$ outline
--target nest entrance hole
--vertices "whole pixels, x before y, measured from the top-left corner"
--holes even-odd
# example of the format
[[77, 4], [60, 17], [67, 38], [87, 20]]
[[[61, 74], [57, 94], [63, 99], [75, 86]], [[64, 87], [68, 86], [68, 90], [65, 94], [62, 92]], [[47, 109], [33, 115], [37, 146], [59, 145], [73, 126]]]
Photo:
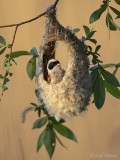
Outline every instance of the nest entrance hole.
[[[45, 52], [43, 56], [43, 64], [44, 74], [44, 78], [47, 82], [48, 80], [48, 75], [47, 68], [47, 64], [50, 59], [56, 59], [60, 62], [61, 66], [62, 69], [66, 70], [68, 66], [69, 53], [68, 48], [66, 44], [62, 42], [56, 42], [57, 47], [54, 49], [50, 47], [50, 50]], [[53, 43], [55, 42], [50, 42]]]
[[67, 52], [69, 52], [66, 44], [62, 42], [57, 42], [56, 55], [55, 59], [56, 57], [57, 61], [58, 59], [61, 64], [62, 69], [66, 70], [68, 66], [69, 53]]

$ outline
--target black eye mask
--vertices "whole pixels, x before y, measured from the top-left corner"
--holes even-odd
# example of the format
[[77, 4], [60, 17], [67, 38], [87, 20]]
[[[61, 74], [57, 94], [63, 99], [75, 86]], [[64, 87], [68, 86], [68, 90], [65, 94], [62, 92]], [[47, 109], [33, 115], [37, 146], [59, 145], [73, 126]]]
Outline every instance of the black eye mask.
[[53, 66], [55, 66], [61, 62], [58, 61], [54, 61], [56, 62], [52, 62], [48, 65], [48, 69], [51, 70], [55, 67]]

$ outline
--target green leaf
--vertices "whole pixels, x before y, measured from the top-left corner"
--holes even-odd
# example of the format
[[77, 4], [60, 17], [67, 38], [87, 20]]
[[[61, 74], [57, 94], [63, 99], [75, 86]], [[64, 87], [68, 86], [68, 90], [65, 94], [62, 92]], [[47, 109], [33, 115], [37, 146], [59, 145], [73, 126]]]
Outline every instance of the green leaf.
[[4, 91], [5, 91], [9, 88], [5, 86], [2, 87], [4, 87], [3, 90]]
[[120, 85], [117, 79], [114, 75], [109, 72], [105, 70], [103, 70], [101, 71], [102, 75], [107, 82], [111, 85], [115, 87], [119, 87]]
[[90, 38], [94, 35], [96, 31], [93, 31], [89, 33], [86, 39], [86, 40], [90, 40]]
[[111, 21], [112, 20], [113, 22], [113, 20], [112, 16], [108, 13], [106, 17], [106, 24], [109, 30], [113, 30], [113, 31], [117, 30], [116, 26], [113, 25]]
[[83, 25], [84, 30], [86, 34], [87, 37], [90, 32], [90, 30], [87, 26]]
[[120, 0], [113, 0], [119, 5], [120, 5]]
[[10, 81], [8, 78], [5, 78], [3, 84], [3, 85], [7, 85], [5, 84]]
[[33, 111], [38, 111], [40, 109], [41, 110], [40, 106], [35, 106], [35, 110]]
[[41, 115], [41, 108], [38, 108], [38, 117], [42, 116]]
[[4, 63], [4, 67], [5, 67], [7, 73], [9, 74], [10, 72], [10, 67], [12, 66], [12, 62], [11, 64], [8, 60], [5, 59]]
[[119, 11], [113, 7], [111, 5], [110, 8], [117, 16], [120, 16], [120, 11]]
[[94, 39], [90, 39], [88, 40], [95, 44], [98, 42]]
[[32, 105], [36, 107], [40, 107], [38, 105], [34, 103], [29, 103]]
[[12, 62], [11, 64], [8, 60], [5, 60], [4, 63], [4, 67], [8, 67], [12, 66]]
[[92, 102], [93, 103], [95, 103], [94, 98]]
[[104, 6], [93, 12], [91, 16], [90, 17], [90, 21], [89, 19], [90, 24], [96, 21], [101, 17], [102, 13], [106, 10], [107, 6], [106, 4], [105, 6]]
[[41, 118], [35, 121], [35, 123], [33, 125], [33, 129], [40, 128], [44, 126], [47, 122], [47, 117], [42, 117], [44, 118]]
[[41, 115], [41, 107], [37, 106], [35, 106], [35, 110], [33, 111], [38, 111], [38, 117], [42, 116]]
[[12, 76], [13, 74], [14, 73], [10, 73], [9, 71], [9, 75]]
[[37, 89], [35, 90], [35, 94], [38, 99], [42, 104], [43, 102], [43, 100], [40, 96], [40, 91], [41, 90]]
[[120, 16], [117, 16], [116, 19], [120, 18]]
[[44, 129], [43, 131], [40, 135], [38, 139], [37, 148], [37, 152], [38, 152], [40, 148], [41, 148], [44, 143], [44, 139], [45, 131]]
[[5, 47], [1, 50], [0, 51], [0, 55], [4, 53], [6, 49], [6, 47]]
[[91, 66], [90, 71], [94, 71], [97, 67], [98, 69], [98, 65], [96, 65], [92, 67]]
[[88, 46], [89, 52], [92, 52], [92, 47], [88, 45], [87, 48]]
[[72, 34], [74, 34], [80, 31], [80, 29], [78, 28], [76, 28], [72, 30]]
[[49, 117], [49, 121], [50, 120], [54, 123], [55, 123], [59, 124], [57, 123], [61, 124], [59, 123], [64, 123], [66, 121], [64, 119], [60, 119], [58, 123], [58, 121], [56, 121], [55, 117], [51, 117], [53, 116]]
[[74, 141], [77, 142], [77, 140], [74, 134], [70, 129], [63, 125], [59, 124], [52, 123], [53, 128], [60, 134], [65, 137]]
[[36, 71], [36, 59], [35, 58], [31, 58], [28, 63], [27, 66], [26, 70], [27, 68], [27, 73], [30, 79], [32, 80], [34, 78]]
[[33, 47], [30, 52], [32, 55], [38, 55], [38, 53], [36, 47]]
[[96, 54], [98, 52], [101, 47], [101, 45], [98, 45], [95, 50]]
[[117, 68], [119, 68], [120, 67], [120, 63], [119, 63], [114, 66]]
[[120, 28], [114, 21], [110, 19], [111, 23], [116, 27], [116, 29], [120, 30]]
[[7, 47], [10, 48], [12, 47], [12, 44], [8, 44]]
[[82, 35], [81, 42], [83, 42], [87, 39], [83, 36]]
[[6, 91], [8, 88], [7, 87], [0, 84], [1, 89], [4, 91]]
[[34, 111], [38, 111], [39, 107], [36, 107]]
[[8, 75], [7, 71], [4, 76], [5, 79]]
[[94, 90], [94, 99], [96, 107], [99, 109], [103, 106], [105, 99], [105, 87], [102, 77], [99, 76], [97, 79]]
[[[17, 58], [21, 56], [29, 55], [33, 55], [32, 54], [26, 51], [15, 51], [17, 52], [12, 52], [11, 54], [11, 58]], [[8, 59], [9, 55], [9, 54], [7, 54], [6, 56]]]
[[17, 66], [17, 62], [12, 58], [11, 59]]
[[54, 132], [57, 139], [59, 143], [60, 143], [62, 147], [67, 148], [61, 141], [55, 132]]
[[91, 72], [92, 82], [92, 91], [94, 92], [95, 85], [97, 81], [97, 79], [99, 75], [98, 68], [96, 68]]
[[0, 45], [5, 46], [6, 46], [6, 39], [5, 41], [4, 37], [0, 36]]
[[51, 158], [54, 152], [56, 144], [56, 140], [54, 132], [51, 128], [47, 127], [45, 130], [44, 141], [45, 147], [50, 157]]
[[0, 73], [0, 79], [3, 79], [3, 77]]
[[115, 66], [117, 64], [103, 64], [102, 67], [105, 68], [111, 67], [111, 68]]
[[35, 92], [36, 97], [37, 97], [38, 99], [40, 94], [38, 89], [36, 89]]
[[113, 72], [114, 77], [115, 76], [117, 72], [118, 68], [116, 68]]
[[105, 81], [104, 82], [105, 86], [107, 90], [110, 94], [116, 98], [120, 99], [120, 90], [117, 88], [112, 86], [108, 83]]
[[95, 57], [93, 55], [92, 62], [94, 65], [97, 64], [97, 61]]
[[113, 75], [115, 75], [116, 74], [119, 67], [120, 67], [120, 63], [119, 63], [115, 65], [115, 70], [113, 71]]

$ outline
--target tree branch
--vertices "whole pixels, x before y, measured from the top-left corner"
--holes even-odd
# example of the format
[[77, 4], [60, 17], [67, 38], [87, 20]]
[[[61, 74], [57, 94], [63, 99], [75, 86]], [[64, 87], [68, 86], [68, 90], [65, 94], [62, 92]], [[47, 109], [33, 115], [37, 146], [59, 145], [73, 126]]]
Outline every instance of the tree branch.
[[45, 12], [32, 19], [22, 22], [18, 23], [19, 24], [14, 24], [8, 25], [0, 26], [0, 28], [10, 27], [19, 26], [24, 24], [29, 23], [41, 17], [47, 13]]
[[[15, 27], [15, 29], [12, 42], [11, 44], [9, 57], [8, 61], [9, 63], [11, 59], [11, 55], [13, 47], [15, 40], [16, 34], [19, 26], [23, 25], [24, 24], [29, 23], [36, 20], [46, 14], [46, 11], [36, 17], [26, 21], [18, 23], [19, 24], [14, 24], [8, 25], [0, 26], [0, 28], [13, 27]], [[56, 0], [54, 4], [53, 3], [53, 7], [56, 7], [57, 3], [58, 5], [59, 0]], [[0, 100], [0, 102], [3, 95], [3, 90], [1, 94]], [[3, 84], [4, 82], [5, 77], [3, 80]]]
[[17, 25], [14, 32], [14, 34], [13, 39], [11, 45], [9, 57], [8, 61], [10, 62], [12, 50], [15, 39], [18, 27]]
[[[16, 27], [15, 30], [12, 43], [11, 44], [10, 53], [8, 61], [10, 62], [12, 50], [15, 39], [18, 27], [24, 24], [29, 23], [36, 20], [46, 14], [46, 12], [43, 12], [43, 13], [34, 18], [31, 19], [23, 22], [17, 23], [19, 24], [14, 24], [8, 25], [0, 26], [0, 28], [11, 27]], [[53, 7], [57, 7], [55, 6], [58, 4], [59, 0], [56, 0], [54, 4], [53, 3]]]
[[56, 7], [57, 3], [58, 5], [59, 0], [56, 0], [53, 6]]
[[[12, 27], [16, 26], [19, 27], [19, 26], [24, 24], [29, 23], [38, 19], [47, 13], [45, 12], [43, 12], [43, 13], [34, 18], [31, 19], [23, 22], [17, 23], [19, 24], [14, 24], [8, 25], [0, 26], [0, 28]], [[59, 0], [56, 0], [54, 4], [53, 3], [53, 7], [56, 7], [57, 3], [58, 5]]]

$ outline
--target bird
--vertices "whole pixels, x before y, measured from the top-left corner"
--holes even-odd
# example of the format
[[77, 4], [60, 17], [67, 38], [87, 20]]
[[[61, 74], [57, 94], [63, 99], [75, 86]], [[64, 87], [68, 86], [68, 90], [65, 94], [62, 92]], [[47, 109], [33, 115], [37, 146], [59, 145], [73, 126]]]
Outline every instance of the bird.
[[58, 60], [54, 59], [50, 59], [48, 62], [47, 66], [48, 76], [48, 82], [51, 84], [56, 84], [61, 82], [65, 74], [65, 70], [62, 69], [61, 66], [60, 62]]

